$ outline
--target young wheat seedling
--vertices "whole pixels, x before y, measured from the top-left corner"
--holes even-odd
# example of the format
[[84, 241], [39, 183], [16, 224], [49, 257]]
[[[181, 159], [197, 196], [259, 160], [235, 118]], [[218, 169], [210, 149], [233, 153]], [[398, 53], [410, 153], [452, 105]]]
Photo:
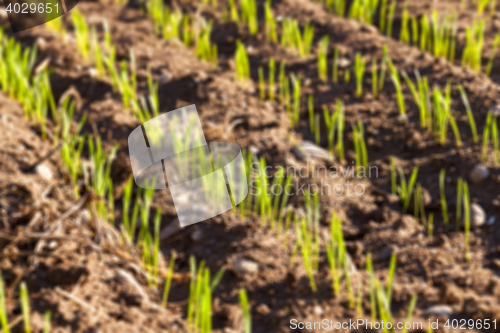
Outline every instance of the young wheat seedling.
[[172, 252], [169, 264], [167, 270], [167, 275], [165, 281], [164, 289], [162, 299], [162, 305], [165, 309], [167, 307], [167, 303], [170, 290], [173, 273], [174, 265], [175, 265], [176, 253]]
[[366, 64], [366, 60], [362, 58], [360, 53], [357, 53], [355, 59], [355, 68], [354, 68], [356, 80], [356, 97], [361, 97], [363, 93], [363, 80]]
[[464, 181], [460, 176], [457, 181], [457, 189], [456, 194], [457, 192], [456, 205], [456, 216], [455, 214], [456, 222], [456, 231], [458, 231], [460, 226], [460, 223], [462, 215], [462, 210], [463, 190], [463, 185]]
[[378, 82], [377, 65], [377, 61], [374, 57], [374, 59], [372, 59], [372, 69], [371, 67], [372, 75], [372, 93], [374, 98], [377, 99], [378, 97]]
[[364, 170], [368, 170], [368, 157], [366, 145], [365, 141], [365, 137], [363, 125], [359, 120], [356, 127], [356, 125], [352, 126], [353, 132], [353, 136], [355, 152], [356, 158], [355, 156], [356, 164], [358, 170], [364, 168]]
[[387, 62], [391, 73], [391, 77], [395, 87], [397, 96], [397, 101], [399, 109], [401, 115], [405, 116], [406, 114], [406, 110], [405, 101], [401, 86], [399, 75], [395, 67], [392, 62], [392, 61], [388, 60]]
[[250, 79], [250, 68], [249, 61], [245, 46], [238, 40], [236, 43], [235, 64], [236, 66], [236, 79], [240, 81], [245, 81]]
[[29, 294], [25, 282], [22, 282], [20, 286], [20, 301], [24, 324], [24, 329], [25, 333], [31, 333], [30, 318], [30, 317]]
[[479, 139], [478, 137], [476, 125], [471, 107], [466, 93], [464, 87], [463, 89], [462, 85], [458, 85], [458, 89], [460, 93], [462, 101], [463, 102], [466, 109], [467, 116], [472, 134], [473, 136], [473, 141], [476, 145], [478, 143]]
[[334, 49], [333, 68], [332, 79], [334, 83], [338, 83], [338, 71], [339, 63], [338, 65], [339, 59], [339, 52], [340, 52], [338, 48], [336, 48]]
[[447, 170], [443, 169], [440, 172], [439, 179], [440, 197], [442, 212], [444, 222], [446, 231], [450, 230], [449, 229], [448, 204], [447, 206], [447, 203], [445, 193], [445, 183], [446, 171]]
[[463, 196], [464, 218], [465, 238], [464, 243], [465, 241], [465, 257], [467, 262], [470, 262], [470, 224], [471, 220], [470, 199], [468, 184], [465, 180], [463, 183]]
[[321, 40], [318, 52], [318, 58], [317, 62], [318, 70], [318, 77], [323, 81], [327, 81], [328, 79], [328, 69], [327, 58], [328, 50], [329, 38], [328, 36], [324, 36]]
[[239, 292], [239, 296], [240, 304], [242, 308], [243, 316], [243, 320], [244, 324], [243, 325], [244, 329], [244, 333], [251, 333], [251, 318], [250, 307], [247, 295], [244, 289], [240, 289]]

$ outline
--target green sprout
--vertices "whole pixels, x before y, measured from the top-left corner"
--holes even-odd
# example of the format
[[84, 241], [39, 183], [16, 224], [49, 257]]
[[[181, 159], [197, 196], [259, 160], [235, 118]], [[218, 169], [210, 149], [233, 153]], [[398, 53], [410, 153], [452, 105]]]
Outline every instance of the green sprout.
[[466, 93], [464, 87], [463, 89], [462, 85], [458, 85], [458, 89], [460, 93], [462, 101], [466, 109], [467, 116], [471, 130], [473, 137], [473, 141], [476, 145], [477, 144], [479, 140], [477, 132], [476, 125], [471, 107]]
[[191, 278], [189, 292], [187, 315], [187, 326], [188, 330], [204, 333], [210, 333], [212, 330], [212, 294], [222, 278], [224, 271], [224, 269], [219, 270], [213, 278], [210, 277], [210, 270], [204, 266], [206, 265], [202, 260], [197, 271], [196, 266], [196, 260], [191, 256], [189, 261], [190, 265]]
[[235, 61], [236, 71], [235, 75], [237, 80], [241, 81], [245, 81], [250, 79], [250, 68], [249, 61], [245, 46], [240, 42], [242, 41], [237, 40], [236, 45]]
[[89, 60], [89, 56], [91, 49], [91, 45], [90, 43], [91, 39], [89, 33], [89, 29], [84, 17], [78, 10], [74, 10], [71, 12], [71, 16], [73, 24], [75, 30], [75, 34], [77, 47], [85, 62]]
[[491, 132], [491, 140], [493, 143], [495, 164], [499, 165], [500, 155], [499, 149], [498, 134], [497, 117], [491, 110], [487, 116], [485, 126], [483, 131], [482, 154], [481, 160], [486, 162], [487, 155], [487, 151], [490, 134]]
[[[109, 153], [104, 153], [100, 137], [93, 138], [89, 136], [87, 142], [89, 151], [90, 167], [90, 175], [86, 177], [86, 179], [91, 178], [87, 183], [87, 188], [92, 189], [97, 196], [101, 198], [106, 198], [113, 191], [113, 187], [111, 177], [110, 178], [111, 165], [116, 155], [117, 148], [116, 144]], [[111, 210], [109, 206], [107, 207], [105, 201], [99, 201], [94, 203], [96, 206], [97, 212], [100, 217], [106, 220], [114, 218], [114, 211]], [[83, 172], [87, 172], [85, 168]]]
[[467, 262], [470, 262], [470, 226], [471, 218], [470, 201], [470, 197], [468, 185], [466, 181], [464, 181], [463, 184], [463, 198], [464, 218], [465, 238], [464, 242], [465, 252], [465, 257]]
[[2, 330], [5, 333], [10, 333], [9, 325], [8, 320], [6, 307], [5, 300], [5, 292], [3, 279], [0, 273], [0, 322]]
[[315, 133], [315, 129], [314, 110], [314, 97], [311, 95], [309, 95], [308, 98], [308, 109], [310, 128], [310, 132], [314, 134]]
[[340, 285], [341, 271], [343, 266], [343, 262], [345, 258], [342, 251], [345, 251], [344, 246], [344, 242], [342, 230], [341, 226], [342, 222], [341, 220], [333, 210], [332, 213], [330, 227], [330, 235], [329, 240], [326, 245], [326, 252], [329, 265], [330, 269], [330, 273], [332, 278], [332, 285], [333, 291], [335, 296], [338, 296], [340, 292]]
[[[406, 317], [405, 324], [409, 322], [410, 322], [411, 319], [417, 302], [417, 295], [412, 295], [408, 308]], [[407, 333], [408, 329], [407, 330], [406, 325], [404, 325], [404, 327], [402, 331], [400, 332], [404, 333]]]
[[[278, 39], [276, 29], [277, 23], [276, 25], [276, 20], [272, 12], [270, 0], [267, 0], [264, 7], [265, 15], [265, 32], [266, 40], [269, 42], [273, 43], [277, 43]], [[233, 1], [235, 0], [230, 0]]]
[[401, 84], [398, 72], [397, 71], [391, 60], [388, 59], [387, 63], [388, 63], [391, 74], [391, 77], [396, 91], [397, 97], [397, 101], [400, 113], [400, 115], [406, 115], [406, 109], [404, 96], [402, 91]]
[[25, 333], [29, 333], [31, 332], [30, 321], [30, 311], [29, 300], [29, 296], [26, 284], [27, 283], [23, 282], [20, 284], [20, 288], [19, 293], [22, 313], [23, 317], [24, 325], [24, 329]]
[[196, 45], [196, 57], [202, 60], [211, 63], [214, 67], [217, 63], [218, 55], [217, 49], [217, 45], [211, 43], [210, 38], [211, 33], [212, 29], [212, 22], [207, 23], [209, 24], [204, 24], [201, 29], [201, 32], [197, 40]]
[[402, 43], [409, 44], [410, 42], [410, 36], [408, 24], [409, 20], [409, 15], [407, 6], [407, 2], [405, 2], [405, 5], [402, 13], [401, 24], [401, 29], [399, 39]]
[[390, 307], [392, 297], [393, 285], [393, 284], [396, 268], [397, 256], [395, 251], [391, 255], [389, 266], [387, 282], [386, 289], [386, 294], [388, 305], [389, 309]]
[[274, 58], [271, 58], [269, 61], [269, 84], [268, 82], [269, 90], [269, 99], [272, 101], [274, 101], [275, 97], [275, 62]]
[[374, 98], [377, 99], [378, 97], [378, 82], [377, 65], [377, 61], [374, 57], [372, 60], [372, 65], [371, 69], [372, 73], [372, 93]]
[[333, 68], [332, 79], [334, 83], [338, 83], [338, 70], [339, 64], [338, 66], [339, 58], [339, 52], [340, 52], [338, 48], [336, 48], [334, 49]]
[[301, 219], [295, 218], [297, 237], [295, 248], [300, 250], [302, 257], [303, 263], [307, 273], [312, 291], [316, 293], [317, 289], [314, 274], [318, 270], [319, 258], [319, 201], [317, 194], [310, 195], [312, 194], [307, 191], [305, 196], [306, 204], [306, 217], [300, 218]]
[[310, 55], [313, 40], [314, 38], [314, 29], [309, 23], [305, 23], [302, 34], [299, 27], [298, 21], [294, 19], [287, 18], [283, 20], [282, 26], [281, 45], [284, 47], [291, 48], [298, 55], [303, 58], [304, 58]]
[[440, 198], [441, 203], [442, 213], [446, 231], [448, 231], [449, 227], [448, 207], [445, 194], [445, 183], [446, 171], [445, 169], [441, 169], [439, 177]]
[[346, 84], [349, 84], [350, 83], [351, 73], [350, 75], [350, 70], [348, 67], [346, 70], [345, 68], [344, 75], [344, 80]]
[[433, 224], [434, 214], [430, 212], [427, 224], [428, 226], [428, 237], [431, 238], [433, 237], [433, 231], [434, 229]]
[[357, 125], [352, 126], [353, 133], [353, 137], [355, 152], [355, 159], [357, 168], [364, 168], [366, 171], [368, 168], [368, 155], [365, 140], [365, 135], [363, 125], [361, 121], [358, 121]]
[[385, 82], [386, 71], [388, 60], [389, 62], [388, 50], [388, 46], [389, 45], [385, 44], [383, 46], [383, 51], [381, 66], [381, 71], [378, 88], [379, 92], [383, 91]]
[[[325, 106], [323, 110], [324, 116], [324, 121], [326, 126], [328, 146], [329, 150], [333, 153], [336, 151], [340, 159], [343, 160], [344, 158], [343, 137], [343, 133], [345, 125], [344, 112], [344, 105], [341, 100], [337, 100], [335, 110], [330, 116], [328, 109]], [[337, 144], [335, 148], [335, 139], [337, 133]]]
[[386, 34], [388, 37], [392, 37], [392, 33], [393, 27], [394, 17], [396, 6], [396, 1], [394, 0], [391, 3], [389, 10], [388, 17], [388, 22]]
[[460, 176], [457, 181], [457, 189], [456, 194], [457, 192], [456, 205], [456, 228], [457, 232], [459, 230], [461, 218], [462, 210], [463, 189], [463, 185], [464, 181]]
[[361, 54], [357, 53], [355, 57], [354, 69], [356, 80], [356, 97], [361, 97], [363, 93], [363, 79], [365, 71], [366, 63], [366, 59], [362, 59]]
[[170, 290], [171, 286], [171, 284], [175, 262], [176, 256], [175, 252], [172, 252], [172, 253], [167, 270], [167, 274], [165, 279], [165, 283], [163, 292], [162, 301], [162, 305], [165, 309], [167, 307], [167, 303]]
[[484, 43], [484, 37], [486, 22], [486, 20], [483, 20], [479, 22], [474, 22], [471, 27], [466, 27], [466, 44], [463, 53], [462, 59], [462, 63], [468, 65], [473, 71], [478, 72], [481, 70], [481, 62]]
[[300, 77], [296, 77], [295, 75], [292, 75], [292, 81], [294, 89], [293, 92], [293, 115], [292, 120], [293, 118], [292, 124], [296, 124], [299, 122], [300, 118], [300, 114], [301, 92], [301, 81]]
[[243, 321], [244, 333], [251, 333], [252, 329], [251, 328], [251, 316], [250, 307], [247, 295], [244, 289], [240, 289], [238, 295], [239, 295], [239, 299], [243, 314]]
[[386, 29], [386, 25], [387, 19], [386, 14], [387, 16], [387, 1], [389, 0], [381, 0], [381, 4], [379, 18], [379, 27], [380, 31], [385, 31]]
[[499, 165], [500, 157], [498, 134], [497, 117], [491, 110], [487, 116], [484, 129], [483, 128], [482, 145], [482, 155], [481, 159], [483, 162], [487, 160], [487, 155], [488, 143], [490, 139], [490, 133], [491, 135], [491, 140], [493, 143], [495, 164]]
[[416, 166], [413, 170], [407, 183], [406, 178], [403, 169], [399, 167], [397, 170], [399, 174], [400, 178], [400, 185], [396, 187], [396, 191], [400, 198], [403, 209], [404, 214], [407, 210], [411, 199], [418, 174], [418, 167]]
[[256, 35], [258, 31], [257, 5], [255, 0], [243, 0], [240, 2], [241, 6], [241, 17], [242, 21], [246, 23], [249, 31], [251, 35]]
[[376, 319], [376, 304], [375, 285], [375, 281], [373, 269], [373, 265], [371, 253], [368, 253], [366, 259], [366, 271], [368, 275], [369, 279], [369, 288], [370, 292], [369, 292], [371, 316], [371, 320], [373, 323]]
[[327, 58], [328, 50], [329, 38], [328, 36], [324, 36], [321, 40], [319, 47], [318, 54], [317, 66], [318, 68], [318, 77], [323, 81], [327, 81], [328, 79], [328, 67]]

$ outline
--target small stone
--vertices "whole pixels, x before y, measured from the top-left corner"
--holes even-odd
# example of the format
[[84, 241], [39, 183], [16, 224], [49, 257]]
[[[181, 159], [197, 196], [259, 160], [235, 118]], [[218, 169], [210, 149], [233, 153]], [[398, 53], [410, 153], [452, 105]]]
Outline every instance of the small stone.
[[323, 308], [321, 306], [317, 305], [315, 307], [314, 305], [313, 312], [318, 316], [322, 316], [324, 312]]
[[40, 51], [44, 51], [47, 47], [47, 43], [45, 39], [43, 37], [39, 37], [36, 39], [36, 43], [37, 47]]
[[256, 146], [252, 145], [249, 148], [249, 150], [252, 154], [257, 155], [258, 155], [260, 151], [259, 150]]
[[[484, 225], [486, 221], [486, 214], [484, 210], [480, 205], [476, 203], [472, 203], [470, 207], [471, 209], [471, 213], [470, 211], [471, 216], [470, 219], [471, 227], [474, 228], [480, 227]], [[462, 223], [464, 226], [465, 222], [465, 220], [463, 217], [462, 219]]]
[[349, 59], [345, 58], [341, 58], [338, 60], [338, 64], [339, 68], [343, 69], [349, 67], [351, 63], [351, 61]]
[[447, 317], [451, 315], [452, 313], [452, 309], [450, 306], [446, 305], [435, 305], [426, 309], [425, 313], [428, 315], [445, 316]]
[[47, 245], [48, 248], [52, 250], [55, 249], [58, 244], [58, 242], [54, 240], [50, 242]]
[[329, 151], [317, 145], [310, 141], [302, 141], [291, 149], [292, 154], [294, 154], [297, 159], [303, 161], [312, 160], [328, 162], [333, 163], [333, 157]]
[[490, 173], [489, 169], [484, 165], [483, 164], [479, 164], [474, 167], [469, 176], [469, 178], [472, 183], [477, 185], [480, 184], [489, 177]]
[[256, 262], [246, 259], [237, 258], [233, 263], [232, 267], [235, 272], [243, 274], [249, 274], [256, 273], [258, 270], [258, 265]]
[[268, 315], [271, 311], [271, 310], [266, 304], [262, 303], [256, 307], [256, 311], [260, 314], [264, 316]]
[[90, 67], [89, 69], [88, 67], [88, 72], [90, 77], [96, 77], [98, 74], [98, 72], [96, 68], [92, 67]]
[[46, 165], [42, 163], [42, 164], [37, 165], [35, 168], [35, 172], [42, 178], [47, 181], [51, 181], [53, 178], [53, 173], [50, 168]]
[[405, 114], [401, 114], [397, 117], [397, 121], [400, 123], [404, 123], [408, 121], [408, 116]]
[[191, 240], [195, 241], [196, 242], [200, 241], [203, 237], [203, 233], [201, 229], [199, 228], [197, 229], [191, 233]]

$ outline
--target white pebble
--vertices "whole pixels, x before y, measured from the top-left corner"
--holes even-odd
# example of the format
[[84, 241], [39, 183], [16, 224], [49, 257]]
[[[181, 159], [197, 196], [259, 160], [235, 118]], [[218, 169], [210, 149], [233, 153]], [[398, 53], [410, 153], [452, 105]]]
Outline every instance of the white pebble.
[[482, 164], [477, 164], [471, 172], [469, 176], [470, 181], [474, 184], [480, 184], [489, 177], [490, 173], [489, 169], [484, 165]]
[[448, 316], [450, 316], [452, 313], [452, 309], [450, 306], [446, 305], [436, 305], [428, 308], [425, 312], [428, 315]]
[[255, 273], [258, 271], [258, 265], [256, 262], [246, 259], [237, 258], [233, 263], [232, 267], [235, 272], [244, 274]]
[[47, 181], [49, 181], [53, 179], [53, 174], [51, 170], [47, 165], [43, 164], [40, 164], [35, 167], [35, 169], [36, 173], [42, 178]]
[[[482, 207], [478, 204], [476, 203], [472, 203], [470, 207], [470, 215], [471, 213], [470, 222], [471, 228], [473, 228], [480, 227], [484, 225], [486, 221], [486, 214]], [[465, 215], [462, 220], [462, 224], [466, 223], [465, 222]]]

